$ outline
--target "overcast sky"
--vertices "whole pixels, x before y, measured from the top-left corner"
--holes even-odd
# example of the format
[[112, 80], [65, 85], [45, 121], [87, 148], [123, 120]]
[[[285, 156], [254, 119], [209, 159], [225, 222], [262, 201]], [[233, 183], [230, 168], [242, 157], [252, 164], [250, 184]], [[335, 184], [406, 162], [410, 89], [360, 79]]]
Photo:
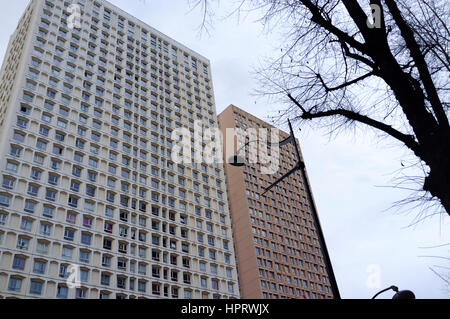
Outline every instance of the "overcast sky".
[[[390, 140], [378, 138], [375, 134], [357, 131], [331, 139], [322, 131], [304, 128], [301, 132], [297, 131], [326, 241], [342, 298], [370, 298], [379, 290], [392, 285], [412, 290], [418, 298], [450, 298], [450, 287], [446, 291], [444, 282], [428, 269], [434, 265], [450, 267], [448, 260], [424, 257], [428, 255], [449, 257], [450, 246], [430, 249], [421, 248], [450, 243], [450, 217], [444, 216], [426, 219], [413, 227], [409, 227], [418, 213], [414, 210], [399, 212], [390, 208], [393, 203], [408, 196], [409, 192], [382, 186], [391, 186], [394, 173], [401, 168], [400, 163], [405, 157], [406, 151]], [[257, 87], [251, 70], [265, 57], [278, 51], [276, 36], [271, 38], [262, 31], [261, 26], [252, 15], [239, 22], [235, 17], [222, 19], [229, 8], [224, 8], [230, 1], [221, 1], [215, 24], [209, 35], [205, 34], [199, 37], [198, 31], [201, 15], [199, 10], [190, 13], [187, 0], [111, 0], [112, 3], [167, 35], [208, 58], [211, 62], [217, 112], [221, 112], [228, 104], [233, 104], [265, 120], [279, 107], [251, 94]], [[3, 1], [0, 16], [3, 25], [0, 31], [0, 56], [2, 60], [11, 34], [29, 0]], [[377, 269], [381, 270], [379, 288], [367, 285], [373, 283]], [[394, 294], [387, 292], [382, 296], [389, 298]]]

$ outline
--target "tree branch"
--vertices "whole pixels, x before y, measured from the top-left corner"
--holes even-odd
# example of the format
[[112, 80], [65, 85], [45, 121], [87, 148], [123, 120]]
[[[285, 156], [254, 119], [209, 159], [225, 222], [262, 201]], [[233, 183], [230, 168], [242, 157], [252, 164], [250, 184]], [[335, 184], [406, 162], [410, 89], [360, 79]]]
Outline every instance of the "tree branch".
[[381, 16], [380, 17], [380, 28], [368, 28], [367, 21], [368, 17], [362, 9], [357, 0], [342, 0], [342, 1], [350, 16], [358, 28], [365, 40], [368, 47], [378, 47], [383, 46], [386, 50], [388, 45], [383, 11], [382, 6], [380, 0], [371, 0], [370, 3], [379, 7]]
[[341, 46], [343, 49], [345, 53], [345, 55], [361, 62], [369, 66], [373, 69], [375, 70], [377, 68], [375, 64], [375, 63], [364, 57], [355, 53], [350, 52], [350, 50], [346, 43], [343, 41], [341, 41]]
[[419, 158], [421, 153], [419, 144], [415, 141], [414, 136], [405, 134], [384, 123], [380, 122], [369, 117], [350, 110], [342, 109], [334, 109], [326, 111], [322, 111], [313, 113], [311, 111], [306, 111], [304, 107], [290, 94], [288, 94], [289, 99], [297, 106], [301, 109], [302, 113], [301, 118], [310, 120], [314, 118], [319, 118], [337, 116], [342, 116], [350, 120], [362, 123], [372, 127], [378, 129], [395, 138], [403, 143], [415, 153]]
[[369, 30], [368, 26], [367, 25], [367, 17], [365, 13], [362, 9], [359, 4], [356, 0], [342, 0], [342, 2], [347, 10], [350, 16], [358, 28], [361, 32], [363, 36], [366, 40], [367, 42], [367, 30]]
[[368, 73], [361, 76], [350, 81], [345, 82], [340, 85], [331, 88], [327, 86], [323, 79], [321, 75], [317, 73], [316, 76], [318, 77], [322, 84], [325, 89], [326, 92], [329, 92], [341, 89], [356, 83], [366, 78], [375, 74], [375, 71], [372, 71]]
[[445, 112], [432, 79], [423, 55], [411, 29], [403, 18], [397, 4], [392, 0], [384, 0], [403, 37], [419, 72], [420, 78], [427, 93], [428, 98], [439, 123], [443, 128], [448, 129], [450, 128], [448, 119]]
[[343, 41], [349, 45], [353, 48], [366, 55], [369, 56], [367, 48], [364, 43], [358, 41], [349, 35], [332, 24], [331, 21], [326, 19], [322, 16], [321, 11], [317, 5], [308, 0], [300, 0], [301, 3], [308, 8], [308, 9], [312, 14], [311, 20], [325, 29], [336, 36], [340, 41]]

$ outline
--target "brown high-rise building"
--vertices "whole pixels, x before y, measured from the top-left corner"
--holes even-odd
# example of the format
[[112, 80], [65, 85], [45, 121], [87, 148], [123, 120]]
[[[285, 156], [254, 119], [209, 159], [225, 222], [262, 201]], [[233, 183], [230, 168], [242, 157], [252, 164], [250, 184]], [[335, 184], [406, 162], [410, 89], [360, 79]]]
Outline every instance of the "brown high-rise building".
[[[241, 295], [242, 298], [309, 298], [313, 299], [332, 298], [339, 298], [339, 294], [313, 201], [305, 170], [298, 170], [263, 195], [264, 189], [293, 167], [297, 161], [295, 146], [291, 143], [281, 147], [277, 172], [273, 174], [263, 174], [262, 164], [251, 160], [250, 152], [243, 152], [243, 146], [250, 147], [253, 141], [259, 144], [254, 136], [240, 137], [241, 144], [237, 143], [238, 135], [251, 128], [256, 129], [265, 128], [272, 132], [274, 127], [237, 107], [231, 104], [218, 116], [220, 129], [224, 138], [224, 159], [229, 202]], [[233, 144], [241, 146], [240, 155], [245, 158], [245, 165], [241, 167], [231, 166], [226, 159], [238, 149]], [[280, 131], [279, 141], [290, 135]], [[236, 129], [244, 130], [236, 135]], [[272, 151], [272, 156], [277, 155]]]

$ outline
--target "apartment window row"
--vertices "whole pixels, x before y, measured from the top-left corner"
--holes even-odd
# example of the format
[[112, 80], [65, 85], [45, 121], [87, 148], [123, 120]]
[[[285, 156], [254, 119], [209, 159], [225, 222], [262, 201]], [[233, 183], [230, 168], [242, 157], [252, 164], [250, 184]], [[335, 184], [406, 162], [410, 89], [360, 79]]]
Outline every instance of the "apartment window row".
[[[76, 52], [78, 51], [77, 47], [72, 45], [69, 49], [68, 61], [66, 68], [71, 72], [75, 72], [76, 66], [72, 63], [76, 62], [77, 57]], [[57, 66], [61, 66], [63, 60], [63, 56], [64, 50], [59, 43], [55, 48], [55, 55], [53, 60], [53, 64]], [[44, 57], [44, 52], [42, 48], [36, 47], [33, 53], [35, 57], [32, 60], [32, 66], [39, 67], [42, 62], [38, 61]], [[141, 104], [147, 104], [150, 96], [147, 88], [142, 88], [141, 91], [135, 91], [135, 95], [136, 94], [140, 95], [140, 100]], [[102, 81], [101, 85], [104, 85], [104, 79], [102, 78], [106, 75], [106, 71], [103, 69], [102, 65], [106, 66], [106, 60], [102, 62], [104, 58], [100, 57], [98, 63], [98, 70], [102, 77], [97, 80]], [[177, 87], [173, 87], [174, 94], [175, 94], [173, 98], [176, 102], [180, 102], [179, 90]], [[115, 82], [117, 82], [116, 80], [121, 78], [122, 69], [116, 65], [116, 72], [119, 72], [115, 76]], [[86, 63], [86, 70], [93, 71], [95, 65], [88, 61]], [[101, 87], [97, 87], [97, 93], [102, 96], [104, 95], [104, 91]], [[142, 84], [146, 84], [147, 80], [143, 80], [148, 77], [146, 70], [144, 74], [144, 78], [142, 79]], [[211, 96], [205, 92], [208, 103], [212, 104]], [[156, 75], [158, 73], [153, 65], [151, 68], [151, 73]], [[195, 97], [197, 103], [200, 103], [201, 100], [199, 96]], [[60, 75], [58, 70], [55, 66], [51, 69], [57, 71], [56, 75]], [[194, 91], [195, 95], [200, 95], [200, 91], [196, 89]], [[128, 94], [128, 98], [132, 99], [132, 94], [130, 91]], [[88, 53], [87, 57], [92, 56], [93, 59], [94, 54]], [[44, 40], [38, 38], [37, 42], [43, 42]], [[129, 79], [131, 82], [134, 78], [130, 76]], [[125, 97], [127, 97], [127, 91], [125, 88]], [[211, 108], [205, 108], [210, 112], [211, 112]], [[71, 87], [69, 84], [69, 92], [71, 92]], [[189, 97], [193, 94], [189, 92], [188, 97]], [[139, 71], [140, 70], [134, 70], [135, 73]], [[169, 80], [169, 78], [165, 78], [165, 80]], [[120, 93], [115, 90], [115, 93]], [[44, 46], [41, 43], [40, 46]], [[131, 85], [128, 87], [131, 88]], [[73, 76], [72, 79], [73, 82]]]
[[[47, 113], [43, 112], [41, 118], [47, 125], [50, 125], [52, 120], [52, 115]], [[96, 143], [100, 143], [101, 135], [93, 129], [91, 135], [91, 140]], [[61, 129], [66, 129], [68, 126], [67, 120], [58, 118], [57, 123], [57, 127]], [[143, 159], [147, 158], [146, 150], [140, 150], [138, 153], [136, 146], [133, 149], [133, 154], [137, 156], [138, 155]], [[113, 138], [109, 138], [110, 142], [109, 146], [117, 150], [119, 141]], [[131, 148], [128, 142], [122, 142], [123, 146], [122, 151], [126, 153], [131, 153]], [[21, 107], [21, 114], [29, 115], [32, 109], [26, 105]], [[47, 137], [49, 129], [44, 126], [41, 126], [40, 133]], [[78, 127], [78, 134], [82, 133], [82, 136], [86, 136], [86, 129]], [[147, 141], [141, 139], [139, 145], [146, 149], [147, 145]], [[101, 121], [99, 125], [95, 125], [96, 121], [97, 120], [93, 120], [94, 128], [95, 129], [101, 130]], [[124, 133], [124, 138], [131, 142], [131, 136], [128, 135], [128, 133]], [[26, 120], [22, 119], [18, 125], [26, 126]], [[112, 130], [114, 136], [118, 134], [117, 128]], [[93, 153], [98, 153], [98, 148], [100, 147], [91, 144], [91, 148], [96, 146], [97, 151]], [[136, 145], [137, 143], [137, 139], [135, 136], [133, 139]], [[167, 140], [168, 145], [169, 147], [173, 144]], [[152, 133], [152, 141], [156, 138], [153, 138], [154, 133]], [[24, 96], [28, 96], [26, 92], [25, 91]], [[157, 138], [156, 139], [155, 142], [159, 142]], [[45, 106], [50, 102], [46, 102]], [[20, 136], [17, 137], [23, 140]], [[128, 140], [126, 136], [129, 136]], [[219, 187], [219, 182], [217, 182]]]
[[[125, 129], [123, 133], [123, 138], [131, 142], [131, 136], [128, 132], [132, 131], [132, 126], [125, 119], [123, 128], [119, 124], [119, 118], [115, 118], [114, 114], [111, 118], [115, 128], [111, 130], [111, 134], [117, 138], [120, 129]], [[45, 123], [51, 124], [52, 120], [52, 113], [55, 103], [50, 100], [45, 100], [44, 109], [41, 114], [41, 120]], [[59, 118], [56, 124], [65, 128], [67, 127], [67, 121], [66, 119], [69, 111], [70, 110], [63, 106], [59, 106], [59, 115], [65, 118]], [[84, 115], [89, 107], [81, 103], [81, 113], [79, 113], [79, 120], [81, 124], [88, 125], [88, 117]], [[99, 115], [95, 115], [96, 109], [94, 109], [94, 116], [91, 124], [94, 129], [101, 130], [102, 128], [102, 121], [98, 118], [102, 115], [99, 110]], [[22, 115], [30, 115], [32, 107], [24, 103], [20, 110]], [[23, 98], [27, 103], [31, 103], [35, 97], [33, 93], [24, 92]], [[144, 148], [147, 147], [147, 140], [141, 137], [139, 145], [142, 145]], [[158, 134], [152, 133], [151, 138], [156, 142], [158, 142]], [[140, 128], [140, 135], [147, 136], [146, 129]], [[170, 139], [171, 137], [171, 131], [167, 130], [165, 136]], [[137, 144], [138, 137], [136, 135], [133, 139], [134, 144]], [[133, 126], [135, 128], [133, 133], [137, 133], [137, 127]], [[152, 130], [156, 131], [154, 127], [152, 123]], [[161, 139], [162, 139], [164, 135], [160, 135]], [[142, 123], [146, 124], [146, 120]], [[164, 140], [160, 141], [164, 144]], [[171, 143], [167, 146], [171, 147]], [[141, 117], [141, 122], [144, 121]], [[76, 114], [79, 111], [75, 111]], [[161, 125], [161, 130], [163, 129]]]
[[[150, 268], [150, 264], [146, 262], [138, 262], [119, 256], [113, 258], [117, 260], [117, 268], [122, 271], [126, 271], [128, 266], [128, 272], [136, 273], [136, 268], [139, 275], [147, 275]], [[28, 257], [22, 254], [14, 256], [12, 264], [12, 269], [22, 271], [26, 271], [26, 264]], [[36, 258], [33, 264], [33, 273], [40, 274], [45, 274], [48, 268], [47, 265], [48, 259]], [[64, 245], [61, 249], [61, 259], [71, 261], [74, 257], [74, 250], [73, 246]], [[20, 234], [17, 239], [17, 248], [24, 251], [28, 250], [31, 238]], [[49, 250], [50, 242], [46, 240], [37, 240], [36, 251], [39, 254], [48, 254]], [[84, 248], [80, 248], [78, 254], [78, 261], [89, 265], [90, 261], [91, 251]], [[152, 277], [160, 278], [160, 270], [163, 269], [163, 279], [167, 280], [167, 274], [170, 269], [154, 264], [151, 268]], [[61, 262], [59, 269], [59, 277], [64, 278], [68, 278], [68, 268], [69, 264]], [[101, 264], [104, 267], [111, 267], [113, 255], [103, 254]], [[179, 280], [178, 273], [183, 271], [180, 269], [172, 269], [170, 280], [178, 282]], [[210, 273], [213, 275], [218, 275], [217, 264], [210, 264]], [[177, 255], [170, 254], [170, 264], [177, 266]], [[206, 263], [200, 260], [198, 269], [202, 272], [206, 272]], [[189, 257], [183, 257], [183, 268], [189, 268]], [[225, 273], [227, 278], [233, 277], [231, 268], [226, 268]], [[155, 255], [159, 256], [160, 252], [152, 250], [152, 260], [156, 261]], [[80, 281], [85, 277], [87, 281], [87, 274], [85, 271]], [[184, 283], [190, 284], [190, 280], [186, 283], [186, 276], [184, 276]], [[165, 252], [163, 255], [168, 256]], [[160, 262], [158, 257], [158, 263]]]
[[[136, 253], [134, 244], [130, 243], [124, 239], [125, 236], [128, 240], [128, 227], [108, 220], [103, 221], [103, 232], [115, 237], [105, 237], [103, 241], [103, 249], [112, 250], [113, 243], [118, 242], [117, 252], [128, 254], [130, 245], [130, 253], [135, 256]], [[189, 242], [184, 242], [177, 239], [153, 233], [152, 235], [146, 230], [130, 229], [130, 238], [135, 239], [145, 244], [151, 244], [155, 246], [160, 246], [172, 249], [186, 253], [192, 253]], [[63, 239], [74, 243], [78, 241], [82, 245], [90, 246], [94, 235], [92, 232], [66, 226], [63, 233]], [[34, 220], [27, 216], [22, 216], [20, 229], [27, 232], [32, 232]], [[52, 231], [52, 224], [47, 222], [40, 222], [39, 227], [39, 234], [45, 236], [50, 236]], [[74, 211], [67, 211], [65, 222], [74, 225], [77, 223], [77, 218], [80, 214]], [[25, 201], [24, 211], [28, 213], [34, 213], [39, 203], [29, 200]], [[55, 207], [44, 205], [42, 213], [43, 217], [49, 218], [53, 218], [55, 211]], [[82, 225], [86, 228], [91, 229], [93, 220], [89, 215], [82, 215]], [[0, 194], [0, 206], [10, 207], [10, 195]], [[23, 237], [17, 245], [26, 250], [28, 249], [29, 239]], [[214, 249], [208, 249], [208, 257], [213, 260], [217, 260], [217, 251]], [[147, 248], [139, 246], [139, 255], [145, 258]], [[198, 256], [205, 257], [205, 247], [198, 247]], [[229, 254], [223, 254], [225, 264], [231, 264], [231, 259]], [[0, 220], [2, 224], [5, 224], [7, 215], [2, 213]], [[208, 242], [213, 247], [215, 238], [209, 235]], [[223, 249], [228, 250], [228, 240], [223, 240]], [[145, 227], [145, 222], [142, 222], [140, 217], [140, 225]], [[174, 231], [171, 230], [169, 226], [169, 233], [175, 235]], [[155, 229], [155, 223], [152, 221], [152, 229]], [[98, 232], [99, 228], [97, 225], [96, 229]], [[146, 220], [142, 217], [142, 221]], [[122, 220], [124, 215], [121, 215]]]
[[[125, 271], [126, 265], [126, 255], [136, 256], [136, 250], [140, 259], [147, 260], [150, 248], [142, 245], [131, 244], [123, 240], [116, 240], [111, 237], [103, 236], [102, 246], [89, 248], [93, 237], [92, 233], [82, 232], [80, 238], [80, 243], [83, 247], [77, 248], [73, 244], [67, 243], [62, 245], [59, 256], [62, 260], [81, 262], [79, 263], [92, 264], [93, 251], [99, 251], [99, 248], [103, 248], [102, 267], [111, 267], [112, 257], [105, 252], [116, 250], [119, 254], [125, 254], [118, 257], [118, 267]], [[22, 217], [20, 229], [24, 231], [24, 233], [17, 235], [16, 249], [26, 252], [32, 248], [37, 254], [48, 255], [51, 247], [54, 255], [56, 247], [50, 239], [37, 237], [34, 241], [32, 234], [25, 233], [31, 231], [33, 221]], [[63, 239], [67, 242], [74, 242], [77, 230], [66, 227], [63, 234]], [[138, 265], [138, 273], [146, 276], [148, 263], [141, 261]], [[191, 268], [191, 256], [182, 256], [182, 268]], [[41, 222], [40, 227], [40, 233], [45, 232], [50, 233], [51, 225]], [[170, 254], [170, 264], [175, 266], [179, 266], [177, 256], [178, 255]], [[182, 243], [181, 252], [189, 253], [189, 247], [187, 243]], [[159, 251], [152, 249], [152, 256], [153, 260], [158, 259], [159, 263]], [[211, 265], [211, 273], [217, 276], [217, 265]], [[175, 240], [170, 239], [170, 249], [177, 249]], [[162, 253], [163, 257], [162, 262], [169, 264], [167, 257], [167, 253]], [[204, 272], [207, 270], [201, 268], [205, 261], [199, 261], [199, 270]], [[131, 262], [129, 271], [135, 272], [134, 262]], [[210, 251], [210, 258], [216, 262], [216, 256], [214, 251], [214, 257], [211, 257], [211, 249]], [[225, 258], [225, 264], [231, 264], [230, 261]], [[13, 269], [18, 269], [14, 265]], [[152, 244], [154, 239], [152, 238]]]
[[[138, 26], [137, 28], [141, 33], [141, 40], [143, 41], [136, 40], [137, 44], [142, 41], [142, 48], [144, 49], [148, 48], [147, 43], [150, 38], [150, 45], [156, 48], [156, 44], [158, 41], [160, 47], [165, 55], [169, 55], [169, 44], [163, 40], [158, 38], [154, 35], [148, 38], [150, 32]], [[129, 43], [133, 43], [135, 38], [135, 32], [136, 30], [134, 22], [129, 21], [126, 23], [126, 19], [119, 15], [117, 19], [117, 24], [118, 30], [117, 34], [121, 37], [123, 36], [124, 26], [127, 25], [127, 31], [128, 35]], [[104, 21], [108, 22], [108, 24], [102, 24], [107, 29], [109, 29], [109, 24], [111, 21], [111, 10], [105, 8], [103, 18]], [[92, 12], [93, 16], [91, 20], [95, 25], [98, 24], [100, 15], [99, 12], [101, 7], [94, 7], [94, 9]], [[171, 51], [173, 59], [177, 59], [178, 48], [171, 46]], [[197, 70], [197, 58], [191, 57], [192, 61], [191, 65], [193, 69]], [[188, 53], [183, 53], [184, 58], [186, 66], [189, 66], [188, 63], [189, 56]], [[44, 11], [44, 16], [51, 18], [51, 11]], [[206, 77], [207, 75], [207, 65], [203, 64], [203, 70]], [[67, 13], [63, 11], [62, 13], [65, 18], [69, 17]], [[78, 29], [75, 29], [75, 32], [79, 34]], [[109, 34], [105, 30], [103, 34]]]

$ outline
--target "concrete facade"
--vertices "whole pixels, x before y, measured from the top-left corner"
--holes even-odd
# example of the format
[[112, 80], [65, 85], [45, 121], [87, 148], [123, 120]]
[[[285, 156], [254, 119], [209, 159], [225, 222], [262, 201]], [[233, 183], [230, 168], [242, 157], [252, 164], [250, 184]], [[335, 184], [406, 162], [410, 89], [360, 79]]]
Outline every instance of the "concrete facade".
[[[172, 131], [184, 126], [192, 132], [195, 120], [212, 127], [217, 125], [209, 60], [105, 1], [31, 0], [11, 39], [0, 74], [0, 298], [238, 298], [239, 294], [223, 164], [175, 163], [170, 159], [173, 146]], [[71, 29], [69, 25], [73, 21], [68, 7], [77, 3], [81, 9], [81, 27]], [[73, 289], [67, 282], [71, 274], [71, 267], [77, 267], [76, 277], [81, 282]]]

